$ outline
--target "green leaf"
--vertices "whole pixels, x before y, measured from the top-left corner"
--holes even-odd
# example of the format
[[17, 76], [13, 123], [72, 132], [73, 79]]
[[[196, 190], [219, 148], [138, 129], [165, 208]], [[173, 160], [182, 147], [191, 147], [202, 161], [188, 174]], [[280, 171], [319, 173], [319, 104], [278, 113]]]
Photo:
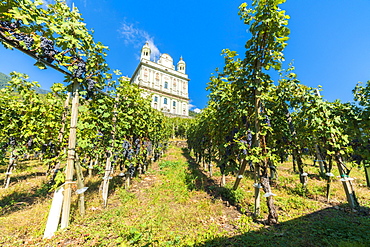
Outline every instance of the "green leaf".
[[43, 63], [39, 61], [38, 61], [33, 65], [36, 66], [40, 69], [42, 70], [47, 69], [46, 65]]

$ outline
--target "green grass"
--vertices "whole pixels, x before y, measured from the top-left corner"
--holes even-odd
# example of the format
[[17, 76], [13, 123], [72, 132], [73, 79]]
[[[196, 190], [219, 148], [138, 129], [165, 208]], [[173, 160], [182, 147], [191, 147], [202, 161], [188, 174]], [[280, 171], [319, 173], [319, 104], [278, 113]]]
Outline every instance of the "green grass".
[[[317, 168], [307, 164], [307, 171], [310, 175], [307, 188], [303, 189], [299, 182], [299, 175], [293, 173], [290, 161], [278, 166], [278, 178], [276, 184], [272, 189], [276, 195], [275, 204], [278, 208], [280, 225], [266, 226], [261, 223], [267, 216], [268, 211], [263, 197], [261, 203], [261, 217], [255, 222], [252, 216], [254, 205], [254, 182], [248, 178], [242, 180], [237, 191], [231, 190], [235, 178], [228, 176], [226, 187], [219, 187], [220, 175], [219, 170], [214, 166], [214, 177], [208, 178], [208, 172], [196, 164], [186, 151], [172, 146], [164, 157], [152, 166], [146, 174], [134, 179], [129, 190], [124, 189], [123, 181], [118, 178], [111, 179], [108, 207], [103, 209], [99, 193], [100, 176], [85, 180], [89, 190], [85, 193], [86, 201], [86, 216], [79, 216], [77, 208], [77, 195], [73, 195], [71, 222], [67, 229], [58, 231], [51, 240], [41, 240], [51, 200], [51, 194], [44, 190], [45, 176], [34, 176], [45, 169], [36, 163], [26, 163], [13, 173], [16, 178], [9, 189], [0, 189], [0, 200], [3, 210], [0, 220], [0, 245], [7, 246], [227, 246], [370, 246], [370, 235], [366, 233], [370, 228], [369, 205], [370, 197], [368, 188], [360, 185], [364, 185], [364, 176], [361, 170], [355, 167], [351, 174], [356, 177], [356, 193], [362, 206], [367, 206], [356, 212], [351, 212], [346, 203], [342, 186], [338, 179], [333, 179], [330, 205], [324, 200], [326, 180], [319, 178]], [[4, 179], [4, 174], [0, 174], [0, 179]]]

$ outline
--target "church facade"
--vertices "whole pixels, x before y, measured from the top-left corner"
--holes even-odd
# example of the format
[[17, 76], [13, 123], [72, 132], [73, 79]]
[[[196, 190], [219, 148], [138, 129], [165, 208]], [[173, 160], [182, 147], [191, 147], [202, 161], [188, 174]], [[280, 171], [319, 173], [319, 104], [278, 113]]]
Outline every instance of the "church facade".
[[188, 83], [189, 81], [187, 73], [185, 75], [186, 65], [181, 57], [175, 68], [172, 57], [166, 53], [162, 54], [157, 62], [150, 60], [151, 50], [147, 42], [141, 50], [140, 62], [133, 75], [131, 78], [131, 83], [137, 84], [140, 88], [144, 90], [144, 97], [151, 95], [152, 99], [151, 103], [152, 107], [165, 113], [166, 115], [188, 117], [189, 115], [189, 106]]

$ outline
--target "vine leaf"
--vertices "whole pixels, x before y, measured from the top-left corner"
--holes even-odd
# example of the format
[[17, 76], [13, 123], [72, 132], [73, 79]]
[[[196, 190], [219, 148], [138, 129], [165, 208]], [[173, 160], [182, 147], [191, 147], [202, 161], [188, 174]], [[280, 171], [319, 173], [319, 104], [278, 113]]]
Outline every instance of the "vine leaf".
[[46, 65], [43, 63], [39, 61], [38, 61], [33, 65], [36, 66], [40, 69], [42, 70], [47, 69]]

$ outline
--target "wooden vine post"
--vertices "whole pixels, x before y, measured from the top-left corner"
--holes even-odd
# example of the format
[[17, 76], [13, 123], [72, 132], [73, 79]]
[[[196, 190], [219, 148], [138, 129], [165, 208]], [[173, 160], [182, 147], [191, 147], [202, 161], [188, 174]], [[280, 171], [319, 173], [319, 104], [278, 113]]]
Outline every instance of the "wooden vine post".
[[79, 212], [80, 210], [80, 215], [83, 216], [85, 215], [85, 206], [84, 193], [87, 189], [89, 187], [84, 187], [84, 180], [83, 173], [81, 168], [79, 156], [76, 153], [76, 157], [74, 165], [75, 165], [77, 181], [77, 193], [79, 198], [78, 202]]
[[351, 180], [345, 172], [345, 166], [339, 153], [335, 157], [338, 167], [338, 168], [341, 178], [342, 183], [346, 194], [347, 200], [351, 208], [354, 209], [359, 206], [356, 198], [355, 193], [353, 189], [352, 181]]
[[[64, 138], [66, 122], [68, 113], [70, 98], [70, 93], [67, 93], [67, 96], [64, 105], [64, 109], [61, 122], [62, 126], [58, 135], [58, 140], [60, 145], [59, 156], [60, 154], [60, 153], [65, 152], [65, 147], [63, 144], [63, 138]], [[54, 167], [53, 172], [52, 179], [54, 179], [56, 175], [60, 168], [60, 161], [59, 159]]]
[[4, 188], [8, 188], [10, 183], [10, 179], [11, 177], [12, 171], [14, 168], [16, 164], [16, 160], [17, 156], [13, 153], [15, 153], [15, 150], [13, 149], [10, 154], [9, 160], [9, 164], [7, 169], [6, 172], [6, 177], [4, 181]]
[[246, 169], [247, 161], [245, 158], [243, 158], [241, 167], [240, 168], [235, 182], [233, 188], [233, 190], [236, 190], [237, 189], [239, 185], [241, 180], [242, 180], [244, 173]]
[[[254, 91], [255, 102], [254, 106], [255, 116], [255, 129], [254, 146], [256, 147], [260, 147], [260, 124], [259, 120], [260, 114], [260, 103], [261, 105], [260, 98], [260, 91], [256, 88]], [[254, 172], [254, 185], [255, 191], [254, 195], [255, 199], [254, 216], [255, 217], [259, 217], [260, 213], [260, 190], [261, 186], [260, 181], [260, 166], [259, 162], [256, 162]], [[260, 62], [257, 62], [258, 64], [256, 71], [259, 71], [260, 67]], [[255, 79], [257, 80], [257, 85], [259, 85], [259, 79]]]
[[[317, 139], [315, 145], [316, 158], [319, 160], [317, 160], [319, 164], [320, 170], [321, 175], [324, 175], [325, 173], [325, 168], [323, 156], [322, 157], [321, 152], [319, 146], [317, 142]], [[316, 89], [315, 94], [319, 97], [321, 97], [320, 92], [318, 89]]]
[[79, 96], [78, 87], [79, 85], [77, 81], [74, 81], [73, 88], [73, 97], [72, 102], [71, 117], [70, 132], [68, 145], [67, 158], [66, 174], [64, 188], [64, 194], [62, 212], [61, 229], [68, 227], [69, 223], [69, 217], [70, 213], [71, 201], [72, 188], [71, 186], [73, 182], [74, 166], [75, 159], [76, 137], [77, 122], [78, 116]]
[[90, 162], [88, 168], [88, 177], [91, 178], [92, 176], [94, 164], [95, 162], [93, 158], [90, 158]]
[[62, 124], [62, 126], [58, 135], [58, 140], [60, 144], [62, 144], [64, 135], [65, 133], [65, 129], [66, 123], [68, 112], [70, 99], [71, 95], [69, 91], [67, 94], [67, 96], [64, 105], [64, 109], [61, 122]]
[[319, 166], [321, 175], [325, 174], [325, 170], [324, 165], [323, 158], [319, 149], [319, 148], [318, 144], [315, 144], [315, 148], [316, 156]]
[[[62, 206], [63, 200], [63, 193], [64, 189], [63, 186], [59, 186], [61, 187], [57, 188], [53, 195], [53, 198], [52, 203], [50, 208], [47, 222], [43, 238], [51, 238], [54, 234], [58, 227], [61, 215]], [[63, 146], [62, 143], [63, 142], [63, 138], [65, 131], [66, 119], [67, 119], [70, 97], [70, 93], [67, 93], [67, 96], [64, 105], [64, 111], [62, 117], [62, 126], [58, 136], [58, 140], [62, 149]], [[58, 161], [54, 169], [54, 171], [53, 180], [56, 175], [60, 167], [60, 161]], [[60, 153], [63, 150], [59, 150]]]
[[106, 162], [105, 172], [104, 174], [102, 190], [103, 206], [106, 207], [108, 202], [108, 195], [109, 181], [111, 178], [112, 169], [111, 164], [111, 160], [112, 152], [110, 151], [108, 151], [108, 156]]
[[119, 98], [118, 94], [115, 99], [116, 102], [115, 102], [113, 114], [113, 120], [112, 118], [113, 123], [112, 140], [112, 144], [110, 149], [108, 152], [108, 156], [107, 158], [105, 172], [103, 180], [103, 184], [102, 193], [103, 203], [104, 207], [106, 207], [108, 202], [108, 197], [109, 181], [113, 172], [111, 161], [111, 160], [113, 153], [115, 138], [116, 125], [117, 117], [117, 110]]

